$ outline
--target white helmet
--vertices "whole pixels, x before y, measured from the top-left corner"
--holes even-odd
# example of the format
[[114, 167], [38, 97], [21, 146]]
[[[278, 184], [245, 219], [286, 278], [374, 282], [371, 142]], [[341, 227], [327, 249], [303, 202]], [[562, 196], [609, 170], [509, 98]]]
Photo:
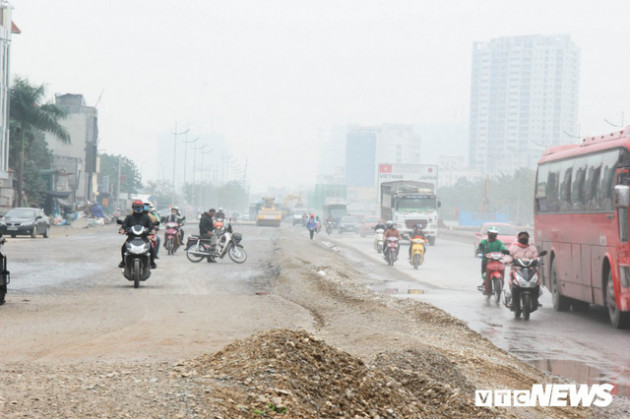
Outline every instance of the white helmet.
[[490, 226], [487, 231], [487, 234], [498, 234], [499, 232], [497, 228], [493, 226]]

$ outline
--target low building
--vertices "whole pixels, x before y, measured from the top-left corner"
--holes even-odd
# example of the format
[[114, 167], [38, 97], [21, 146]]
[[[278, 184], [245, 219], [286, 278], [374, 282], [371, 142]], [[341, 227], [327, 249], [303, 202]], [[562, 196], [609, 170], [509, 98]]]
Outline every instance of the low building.
[[71, 175], [71, 179], [67, 177], [65, 185], [72, 193], [72, 202], [80, 205], [94, 201], [98, 193], [97, 174], [98, 120], [97, 108], [86, 105], [82, 94], [55, 94], [55, 105], [68, 111], [68, 117], [59, 123], [66, 128], [71, 138], [71, 143], [65, 144], [60, 141], [52, 134], [46, 134], [46, 141], [53, 154], [52, 168]]

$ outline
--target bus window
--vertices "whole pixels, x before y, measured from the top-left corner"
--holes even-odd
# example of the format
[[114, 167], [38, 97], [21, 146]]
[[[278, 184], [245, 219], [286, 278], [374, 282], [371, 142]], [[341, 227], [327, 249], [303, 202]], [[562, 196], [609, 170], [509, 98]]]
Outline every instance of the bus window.
[[554, 212], [559, 211], [560, 207], [559, 200], [559, 190], [560, 168], [560, 164], [556, 162], [549, 165], [549, 170], [547, 179], [546, 206], [547, 212]]
[[573, 176], [571, 188], [571, 207], [572, 211], [583, 211], [585, 202], [584, 186], [587, 168], [587, 158], [585, 157], [574, 159], [573, 164]]
[[601, 204], [601, 210], [610, 211], [613, 209], [612, 204], [612, 194], [615, 175], [615, 168], [619, 155], [619, 151], [617, 150], [607, 152], [602, 155], [602, 169], [600, 185], [598, 192], [598, 199]]
[[560, 173], [562, 178], [559, 191], [560, 211], [571, 211], [571, 185], [573, 164], [572, 160], [566, 160], [561, 162], [560, 169]]
[[536, 179], [536, 191], [535, 189], [536, 208], [537, 212], [544, 212], [548, 211], [547, 206], [547, 187], [549, 168], [550, 164], [545, 164], [538, 167]]
[[600, 209], [600, 204], [596, 194], [600, 184], [600, 177], [602, 165], [602, 153], [599, 154], [595, 154], [588, 157], [588, 168], [584, 186], [584, 190], [585, 210], [590, 211], [596, 211]]

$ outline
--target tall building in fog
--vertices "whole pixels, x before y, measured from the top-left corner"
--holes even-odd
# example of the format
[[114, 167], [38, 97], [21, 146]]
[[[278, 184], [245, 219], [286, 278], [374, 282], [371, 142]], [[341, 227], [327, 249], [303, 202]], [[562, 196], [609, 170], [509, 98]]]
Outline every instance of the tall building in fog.
[[504, 37], [485, 42], [473, 43], [469, 159], [470, 167], [493, 174], [510, 173], [520, 167], [534, 168], [542, 150], [549, 146], [574, 142], [577, 131], [579, 80], [579, 49], [568, 35]]
[[376, 187], [376, 171], [379, 163], [385, 163], [420, 164], [421, 160], [420, 151], [421, 138], [415, 131], [414, 126], [402, 124], [385, 124], [377, 127], [361, 126], [350, 127], [346, 137], [346, 155], [345, 164], [346, 182], [348, 186], [367, 187]]
[[376, 149], [378, 130], [370, 127], [363, 128], [357, 127], [350, 130], [347, 135], [346, 142], [346, 149], [345, 180], [347, 185], [353, 187], [373, 187], [376, 175]]

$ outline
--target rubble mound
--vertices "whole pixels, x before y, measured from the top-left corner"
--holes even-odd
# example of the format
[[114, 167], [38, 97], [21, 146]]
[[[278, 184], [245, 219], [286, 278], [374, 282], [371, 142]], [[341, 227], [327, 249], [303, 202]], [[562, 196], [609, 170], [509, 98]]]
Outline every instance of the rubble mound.
[[[207, 408], [216, 409], [217, 395], [223, 398], [229, 389], [231, 410], [219, 410], [228, 417], [253, 417], [252, 414], [279, 415], [308, 418], [323, 417], [375, 418], [453, 417], [471, 416], [483, 412], [487, 418], [489, 411], [472, 407], [458, 397], [454, 387], [444, 388], [437, 380], [426, 375], [407, 374], [408, 367], [419, 364], [413, 358], [423, 354], [408, 352], [389, 360], [390, 354], [381, 354], [374, 366], [369, 366], [359, 359], [347, 353], [331, 347], [304, 331], [274, 330], [234, 342], [216, 353], [202, 356], [180, 365], [179, 373], [186, 377], [194, 377], [212, 388], [205, 389]], [[472, 388], [465, 378], [454, 373], [451, 366], [446, 377], [456, 383], [461, 391]], [[430, 362], [434, 375], [440, 375], [437, 362], [451, 362], [434, 356]]]
[[498, 413], [489, 410], [476, 407], [473, 400], [475, 388], [450, 360], [433, 348], [427, 347], [420, 347], [401, 352], [384, 352], [377, 355], [372, 364], [399, 383], [421, 402], [425, 410], [425, 417], [436, 417], [465, 418], [477, 416], [490, 417], [498, 417]]

